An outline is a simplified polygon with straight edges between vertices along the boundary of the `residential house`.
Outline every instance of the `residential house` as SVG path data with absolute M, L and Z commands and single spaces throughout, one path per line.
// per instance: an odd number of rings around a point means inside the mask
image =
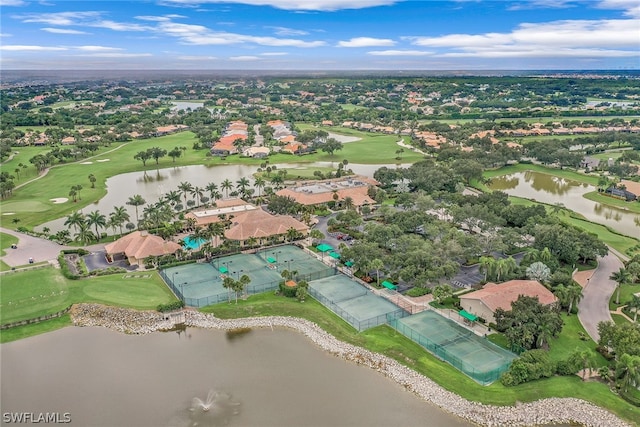
M 500 308 L 507 311 L 511 310 L 511 303 L 517 300 L 521 295 L 538 298 L 539 302 L 544 305 L 549 305 L 557 302 L 557 298 L 545 287 L 539 282 L 535 280 L 512 280 L 501 283 L 487 283 L 482 289 L 470 293 L 464 294 L 459 296 L 461 308 L 469 313 L 484 319 L 489 323 L 495 323 L 495 311 Z

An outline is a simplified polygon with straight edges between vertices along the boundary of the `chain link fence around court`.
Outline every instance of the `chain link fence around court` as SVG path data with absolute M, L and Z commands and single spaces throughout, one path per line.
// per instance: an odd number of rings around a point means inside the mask
M 386 323 L 391 319 L 406 317 L 409 313 L 384 298 L 377 295 L 365 287 L 342 275 L 337 275 L 311 282 L 309 289 L 310 295 L 343 319 L 357 330 L 362 331 Z
M 245 274 L 250 277 L 251 281 L 245 289 L 245 294 L 250 295 L 276 290 L 282 278 L 279 274 L 287 267 L 280 263 L 271 263 L 256 254 L 236 254 L 215 259 L 209 263 L 197 263 L 187 264 L 159 271 L 160 275 L 174 294 L 188 306 L 200 308 L 209 305 L 225 302 L 230 298 L 235 298 L 235 294 L 226 289 L 222 285 L 225 275 L 237 279 Z M 281 253 L 286 253 L 291 257 L 287 260 L 293 260 L 295 254 L 302 262 L 297 267 L 295 280 L 299 281 L 304 280 L 308 282 L 336 275 L 337 271 L 312 258 L 296 247 L 280 247 Z
M 516 355 L 463 328 L 462 327 L 432 311 L 426 311 L 406 319 L 393 319 L 388 323 L 396 330 L 413 341 L 419 344 L 440 359 L 450 364 L 480 384 L 487 385 L 497 380 L 509 367 Z M 418 316 L 422 317 L 420 324 L 424 327 L 414 327 L 419 324 L 413 320 L 411 325 L 405 321 Z

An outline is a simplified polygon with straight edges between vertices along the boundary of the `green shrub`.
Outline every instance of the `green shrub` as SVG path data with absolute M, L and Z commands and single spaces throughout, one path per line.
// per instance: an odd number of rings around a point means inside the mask
M 176 310 L 180 309 L 184 307 L 184 302 L 180 301 L 175 301 L 170 303 L 164 304 L 159 304 L 157 307 L 157 311 L 162 312 L 167 312 Z
M 412 288 L 405 293 L 407 296 L 414 297 L 419 297 L 431 293 L 431 288 L 426 288 L 417 286 Z
M 286 286 L 285 281 L 281 281 L 279 284 L 279 288 L 281 295 L 282 295 L 289 298 L 295 298 L 298 286 L 290 287 L 291 286 Z
M 509 369 L 501 378 L 502 384 L 506 386 L 513 386 L 542 378 L 547 378 L 553 376 L 556 372 L 556 365 L 549 357 L 548 352 L 541 350 L 532 350 L 522 353 L 518 359 L 514 360 Z

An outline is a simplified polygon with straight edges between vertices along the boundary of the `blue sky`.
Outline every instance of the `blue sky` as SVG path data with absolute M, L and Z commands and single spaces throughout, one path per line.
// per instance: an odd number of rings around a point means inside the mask
M 0 0 L 0 68 L 5 69 L 134 69 L 359 70 L 632 69 L 640 69 L 640 0 L 448 0 L 438 1 L 394 0 L 186 0 L 111 1 Z

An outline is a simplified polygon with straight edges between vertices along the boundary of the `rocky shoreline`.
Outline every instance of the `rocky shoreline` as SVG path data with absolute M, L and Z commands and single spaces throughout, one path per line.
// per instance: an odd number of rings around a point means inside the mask
M 185 310 L 182 315 L 186 326 L 224 330 L 247 328 L 286 328 L 294 330 L 304 335 L 321 348 L 336 356 L 374 369 L 414 393 L 422 399 L 441 408 L 446 411 L 468 421 L 484 426 L 530 426 L 550 424 L 578 424 L 590 427 L 620 427 L 629 425 L 608 411 L 580 399 L 568 398 L 551 398 L 509 406 L 495 406 L 472 402 L 444 389 L 428 378 L 402 365 L 390 358 L 340 341 L 313 323 L 303 319 L 281 316 L 223 320 L 210 315 L 195 311 Z M 70 311 L 74 326 L 99 326 L 130 334 L 143 334 L 174 328 L 174 322 L 166 315 L 153 311 L 139 311 L 93 304 L 77 304 Z

